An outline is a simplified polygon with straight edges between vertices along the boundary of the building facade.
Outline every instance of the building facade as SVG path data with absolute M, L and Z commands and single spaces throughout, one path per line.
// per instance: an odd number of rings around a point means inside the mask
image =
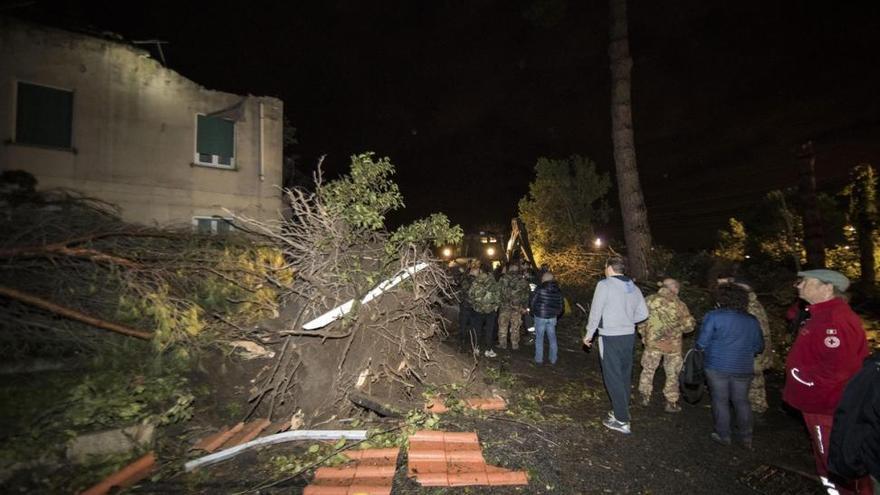
M 123 42 L 47 27 L 0 16 L 0 170 L 24 170 L 36 176 L 39 189 L 65 188 L 118 205 L 123 219 L 140 224 L 177 227 L 190 224 L 203 231 L 222 231 L 228 228 L 226 210 L 265 221 L 279 218 L 281 208 L 283 103 L 277 98 L 244 96 L 205 89 L 151 58 L 148 52 Z

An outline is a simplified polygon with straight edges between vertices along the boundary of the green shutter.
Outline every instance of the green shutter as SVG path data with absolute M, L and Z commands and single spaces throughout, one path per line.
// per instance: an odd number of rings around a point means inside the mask
M 18 82 L 17 89 L 16 142 L 66 148 L 71 148 L 73 92 Z
M 234 157 L 234 122 L 222 118 L 210 117 L 199 115 L 197 125 L 197 153 L 215 155 L 222 157 Z

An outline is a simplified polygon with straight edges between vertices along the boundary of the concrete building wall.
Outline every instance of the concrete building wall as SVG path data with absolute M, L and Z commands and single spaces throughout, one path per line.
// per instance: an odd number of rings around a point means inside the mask
M 0 17 L 0 170 L 25 170 L 37 176 L 40 189 L 65 187 L 117 204 L 126 220 L 147 224 L 170 225 L 190 224 L 194 216 L 225 216 L 223 208 L 261 219 L 277 219 L 281 206 L 283 104 L 278 98 L 242 96 L 205 89 L 155 61 L 145 52 L 126 44 Z M 16 91 L 19 81 L 73 91 L 72 149 L 56 149 L 16 143 Z M 231 107 L 243 101 L 235 129 L 235 168 L 227 169 L 195 164 L 197 116 Z

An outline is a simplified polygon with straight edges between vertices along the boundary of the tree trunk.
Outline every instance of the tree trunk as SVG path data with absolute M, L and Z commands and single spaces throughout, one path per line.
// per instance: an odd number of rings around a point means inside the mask
M 638 279 L 645 279 L 649 274 L 648 258 L 651 246 L 651 235 L 647 217 L 647 213 L 638 173 L 634 143 L 631 106 L 631 78 L 632 60 L 629 52 L 626 7 L 626 0 L 610 0 L 610 38 L 609 51 L 612 89 L 611 100 L 612 134 L 619 197 L 625 238 L 630 267 L 630 275 Z
M 853 184 L 854 220 L 856 224 L 860 254 L 861 283 L 865 289 L 873 288 L 876 278 L 875 269 L 874 242 L 873 238 L 877 213 L 876 196 L 876 180 L 873 168 L 868 164 L 860 164 L 855 169 Z
M 820 214 L 817 204 L 815 174 L 815 155 L 812 140 L 802 145 L 798 156 L 800 160 L 799 169 L 799 182 L 798 186 L 802 210 L 804 229 L 804 246 L 806 253 L 807 267 L 812 269 L 825 268 L 825 256 L 824 233 Z

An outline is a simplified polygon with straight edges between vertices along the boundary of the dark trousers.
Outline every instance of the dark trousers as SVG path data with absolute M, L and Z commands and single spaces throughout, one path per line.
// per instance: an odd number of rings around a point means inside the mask
M 731 439 L 731 403 L 736 417 L 737 435 L 741 440 L 752 440 L 752 418 L 751 407 L 748 397 L 748 393 L 753 374 L 732 374 L 706 368 L 706 375 L 710 390 L 715 433 L 725 439 Z
M 482 338 L 482 344 L 479 348 L 484 351 L 492 349 L 495 341 L 494 331 L 495 323 L 497 316 L 497 312 L 481 313 L 474 310 L 471 316 L 471 325 L 468 327 L 472 329 L 476 338 Z
M 474 319 L 474 310 L 468 306 L 460 305 L 459 311 L 458 345 L 460 350 L 477 346 L 477 344 L 473 327 Z
M 611 401 L 615 419 L 622 422 L 629 422 L 630 418 L 628 410 L 631 386 L 631 378 L 635 333 L 627 335 L 617 336 L 599 336 L 599 342 L 600 358 L 603 377 L 608 394 Z

